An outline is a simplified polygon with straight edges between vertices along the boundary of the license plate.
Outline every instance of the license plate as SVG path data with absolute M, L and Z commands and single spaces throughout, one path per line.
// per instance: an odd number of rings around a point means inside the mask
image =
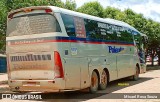
M 25 86 L 39 86 L 41 85 L 37 82 L 26 82 L 22 85 Z

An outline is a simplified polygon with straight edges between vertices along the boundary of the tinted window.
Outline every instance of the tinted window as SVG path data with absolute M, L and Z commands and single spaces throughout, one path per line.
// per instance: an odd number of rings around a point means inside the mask
M 61 14 L 63 22 L 65 26 L 66 31 L 69 37 L 70 36 L 76 36 L 75 33 L 75 29 L 74 20 L 73 16 L 68 15 L 64 14 Z
M 133 39 L 132 30 L 129 29 L 125 27 L 121 27 L 120 32 L 119 30 L 120 34 L 118 37 L 118 40 L 124 42 L 133 42 Z
M 112 29 L 112 25 L 104 23 L 99 22 L 97 21 L 85 19 L 85 23 L 86 33 L 88 34 L 86 34 L 88 38 L 96 39 L 109 40 L 116 40 L 117 36 L 116 31 L 115 33 Z
M 86 32 L 84 24 L 84 19 L 79 17 L 74 17 L 74 21 L 75 27 L 76 31 L 75 29 L 76 33 L 76 37 L 82 38 L 86 38 Z
M 117 33 L 115 29 L 113 28 L 117 27 L 111 24 L 106 23 L 98 22 L 98 28 L 102 37 L 102 39 L 107 40 L 117 40 Z
M 85 19 L 84 22 L 85 20 L 85 26 L 87 38 L 100 39 L 101 38 L 100 33 L 98 27 L 97 21 Z
M 71 15 L 62 14 L 62 18 L 65 26 L 66 31 L 69 36 L 73 36 L 85 38 L 86 37 L 91 39 L 108 40 L 116 41 L 116 40 L 124 42 L 133 42 L 133 38 L 132 31 L 129 29 L 128 28 L 115 25 L 106 23 L 104 23 L 97 21 L 88 19 L 84 19 L 79 17 L 69 16 Z M 85 28 L 82 26 L 85 25 Z
M 140 34 L 138 32 L 134 31 L 133 30 L 134 38 L 134 39 L 138 48 L 140 49 L 142 44 L 142 38 Z
M 61 30 L 57 20 L 56 19 L 53 15 L 49 14 L 41 13 L 37 13 L 39 14 L 31 14 L 19 16 L 15 17 L 10 20 L 9 20 L 7 28 L 7 35 L 10 36 L 29 35 L 34 34 L 46 33 L 53 32 L 60 32 Z

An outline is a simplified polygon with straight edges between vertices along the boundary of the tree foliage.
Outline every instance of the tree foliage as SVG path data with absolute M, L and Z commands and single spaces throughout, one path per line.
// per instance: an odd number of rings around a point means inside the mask
M 64 3 L 64 8 L 71 10 L 74 10 L 75 12 L 76 8 L 76 4 L 75 1 L 71 0 L 66 0 L 65 5 Z
M 60 0 L 7 0 L 6 4 L 7 2 L 7 8 L 9 11 L 12 10 L 21 8 L 25 7 L 34 6 L 40 6 L 49 5 L 61 7 L 64 7 L 64 3 Z
M 93 2 L 86 3 L 77 9 L 78 12 L 86 13 L 87 14 L 100 17 L 103 17 L 103 9 L 102 5 L 98 2 L 95 1 Z
M 126 18 L 124 13 L 120 11 L 120 10 L 113 7 L 106 7 L 108 8 L 104 9 L 104 16 L 102 17 L 106 18 L 110 18 L 120 20 L 124 20 L 124 18 Z
M 6 20 L 7 13 L 7 9 L 5 4 L 5 0 L 1 0 L 0 3 L 0 52 L 2 47 L 4 51 L 5 48 L 3 47 L 5 44 L 5 36 L 6 26 L 7 18 Z

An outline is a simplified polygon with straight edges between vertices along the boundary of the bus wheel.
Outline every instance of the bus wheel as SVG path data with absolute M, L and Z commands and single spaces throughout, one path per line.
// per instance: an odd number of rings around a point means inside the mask
M 100 89 L 102 90 L 106 89 L 107 85 L 107 80 L 108 82 L 107 77 L 107 73 L 105 71 L 104 69 L 101 75 L 101 82 L 99 86 Z
M 136 72 L 134 76 L 133 74 L 133 80 L 136 81 L 139 79 L 139 69 L 136 65 Z
M 90 92 L 92 93 L 96 93 L 98 89 L 98 83 L 99 85 L 98 77 L 97 73 L 94 71 L 92 72 L 91 81 Z

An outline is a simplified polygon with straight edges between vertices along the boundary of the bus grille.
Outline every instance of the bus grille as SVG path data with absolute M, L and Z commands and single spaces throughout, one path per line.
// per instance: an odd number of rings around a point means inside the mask
M 12 62 L 19 61 L 36 61 L 47 60 L 51 60 L 51 55 L 50 54 L 44 55 L 35 55 L 29 54 L 25 56 L 10 56 L 10 58 Z

